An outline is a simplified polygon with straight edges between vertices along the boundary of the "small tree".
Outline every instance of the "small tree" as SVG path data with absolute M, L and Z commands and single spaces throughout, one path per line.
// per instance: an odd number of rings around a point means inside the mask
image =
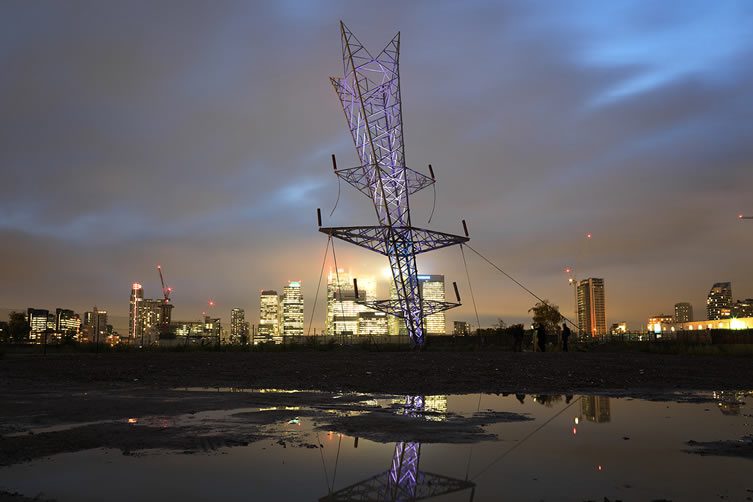
M 534 326 L 537 326 L 542 323 L 548 333 L 557 333 L 559 330 L 559 324 L 562 319 L 558 306 L 551 303 L 547 300 L 537 303 L 528 311 L 533 313 L 533 322 Z

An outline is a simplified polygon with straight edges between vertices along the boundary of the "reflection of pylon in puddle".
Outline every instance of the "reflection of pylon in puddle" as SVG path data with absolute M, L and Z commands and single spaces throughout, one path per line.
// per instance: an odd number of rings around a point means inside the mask
M 319 502 L 344 501 L 354 501 L 395 502 L 423 500 L 459 491 L 470 490 L 470 500 L 474 499 L 475 483 L 446 476 L 420 471 L 419 466 L 421 442 L 400 442 L 396 443 L 391 466 L 389 470 L 339 490 L 321 498 Z M 421 419 L 424 408 L 424 396 L 407 396 L 403 414 Z

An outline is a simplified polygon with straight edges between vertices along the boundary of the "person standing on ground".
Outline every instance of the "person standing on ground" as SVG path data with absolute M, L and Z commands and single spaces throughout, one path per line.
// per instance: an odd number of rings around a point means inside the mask
M 568 352 L 568 340 L 571 334 L 571 331 L 566 322 L 563 324 L 561 336 L 562 336 L 562 348 L 563 352 Z
M 513 329 L 513 338 L 514 342 L 513 351 L 516 352 L 522 352 L 523 348 L 522 347 L 523 344 L 524 330 L 522 325 L 518 326 L 514 326 L 510 329 Z
M 546 331 L 544 323 L 539 323 L 537 329 L 537 339 L 540 352 L 545 352 L 546 335 Z

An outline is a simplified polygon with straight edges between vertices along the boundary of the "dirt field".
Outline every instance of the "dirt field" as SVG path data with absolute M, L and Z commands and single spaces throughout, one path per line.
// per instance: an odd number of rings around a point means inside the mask
M 30 392 L 62 388 L 72 385 L 92 385 L 99 389 L 110 385 L 148 388 L 203 387 L 277 388 L 426 394 L 492 392 L 557 392 L 562 393 L 688 389 L 708 390 L 753 388 L 753 359 L 747 357 L 588 352 L 554 353 L 472 352 L 368 352 L 355 350 L 322 352 L 230 352 L 67 354 L 40 356 L 7 356 L 0 360 L 0 393 L 20 389 Z

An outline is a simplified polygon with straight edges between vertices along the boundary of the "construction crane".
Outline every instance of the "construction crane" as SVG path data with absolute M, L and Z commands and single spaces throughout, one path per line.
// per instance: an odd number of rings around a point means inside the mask
M 163 302 L 161 308 L 159 335 L 159 339 L 167 339 L 174 338 L 175 334 L 170 331 L 171 311 L 173 306 L 170 302 L 170 295 L 172 292 L 172 288 L 165 285 L 165 283 L 162 270 L 160 265 L 157 265 L 161 283 L 163 296 Z

